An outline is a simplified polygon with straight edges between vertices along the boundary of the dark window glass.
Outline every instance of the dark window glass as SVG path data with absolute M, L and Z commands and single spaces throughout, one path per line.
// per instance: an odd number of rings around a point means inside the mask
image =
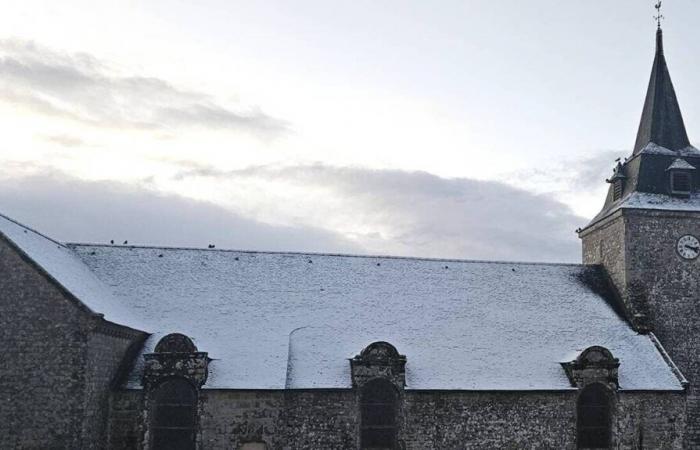
M 196 392 L 193 386 L 188 382 L 182 379 L 173 379 L 164 382 L 154 390 L 154 408 L 152 414 L 152 441 L 154 450 L 195 450 Z
M 682 172 L 671 172 L 671 185 L 672 193 L 678 193 L 685 194 L 690 193 L 691 189 L 691 178 L 690 174 Z
M 579 397 L 578 402 L 578 447 L 581 449 L 606 449 L 610 447 L 611 439 L 611 425 L 610 398 L 607 388 L 599 384 L 593 384 L 584 388 Z
M 396 419 L 398 395 L 394 386 L 386 380 L 378 379 L 369 382 L 363 389 L 361 395 L 361 448 L 365 450 L 396 449 Z

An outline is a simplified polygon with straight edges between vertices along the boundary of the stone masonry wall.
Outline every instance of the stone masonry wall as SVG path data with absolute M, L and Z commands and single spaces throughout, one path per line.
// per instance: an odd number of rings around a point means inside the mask
M 687 399 L 688 448 L 700 448 L 700 361 L 697 356 L 700 352 L 700 259 L 686 260 L 679 256 L 676 249 L 677 239 L 689 233 L 700 238 L 700 214 L 696 212 L 680 212 L 653 210 L 623 210 L 582 233 L 584 260 L 585 264 L 603 264 L 611 275 L 624 301 L 632 312 L 644 314 L 649 325 L 680 370 L 690 382 Z M 595 248 L 600 248 L 603 253 L 596 255 Z M 624 256 L 619 256 L 622 247 Z
M 626 277 L 625 242 L 625 223 L 621 213 L 616 213 L 595 225 L 581 234 L 583 242 L 582 257 L 583 263 L 589 265 L 596 264 L 600 264 L 604 266 L 615 285 L 619 288 L 625 285 Z
M 673 360 L 691 383 L 689 388 L 688 431 L 689 447 L 700 448 L 700 409 L 698 403 L 700 395 L 700 293 L 700 259 L 690 260 L 681 259 L 676 250 L 677 239 L 688 233 L 700 238 L 700 214 L 654 211 L 631 211 L 627 214 L 627 227 L 626 238 L 628 250 L 628 287 L 635 287 L 648 310 L 649 320 L 653 325 L 654 332 Z
M 677 449 L 684 448 L 685 413 L 686 393 L 638 392 L 618 395 L 617 413 L 615 419 L 617 434 L 613 448 L 630 449 Z
M 202 390 L 200 396 L 200 408 L 201 412 L 199 426 L 201 431 L 200 442 L 203 449 L 221 450 L 236 449 L 246 442 L 266 442 L 270 448 L 280 448 L 282 443 L 281 414 L 284 402 L 283 393 L 278 391 L 216 391 Z
M 640 287 L 649 310 L 650 320 L 653 325 L 655 333 L 678 366 L 691 381 L 695 381 L 700 374 L 700 363 L 697 356 L 700 351 L 700 259 L 684 260 L 676 252 L 676 242 L 682 235 L 691 234 L 700 237 L 700 214 L 654 213 L 648 211 L 643 214 L 628 212 L 626 239 L 628 243 L 628 287 L 635 284 Z
M 143 392 L 139 390 L 116 390 L 112 394 L 109 404 L 110 405 L 107 438 L 108 448 L 115 450 L 133 450 L 139 448 L 140 437 L 142 422 Z
M 87 357 L 85 395 L 85 419 L 83 423 L 84 448 L 99 449 L 106 447 L 106 427 L 108 419 L 110 393 L 118 370 L 134 340 L 139 338 L 138 334 L 125 333 L 119 330 L 115 325 L 103 324 L 89 334 L 87 344 Z
M 578 391 L 563 392 L 457 392 L 405 391 L 402 401 L 399 438 L 405 450 L 510 449 L 574 449 L 576 445 L 576 402 Z M 200 449 L 239 449 L 244 442 L 265 442 L 270 450 L 357 450 L 359 443 L 359 414 L 356 392 L 351 390 L 267 391 L 249 391 L 203 390 L 201 396 Z M 682 449 L 685 403 L 685 394 L 681 392 L 620 392 L 615 401 L 613 424 L 613 448 L 622 449 L 657 449 Z M 115 394 L 112 404 L 112 449 L 137 448 L 139 391 L 123 391 Z
M 39 272 L 0 236 L 0 339 L 3 344 L 3 359 L 0 370 L 0 448 L 80 448 L 81 426 L 84 415 L 83 387 L 85 383 L 84 363 L 85 359 L 85 314 L 58 288 Z
M 358 402 L 355 390 L 306 390 L 302 391 L 288 391 L 285 396 L 285 446 L 273 448 L 283 450 L 342 449 L 357 449 L 359 444 L 359 425 Z
M 464 449 L 471 448 L 516 449 L 540 447 L 563 449 L 572 447 L 576 432 L 575 409 L 576 393 L 536 393 L 418 392 L 408 394 L 404 429 L 402 435 L 406 450 L 435 449 Z
M 129 346 L 135 339 L 139 339 L 144 335 L 107 322 L 83 307 L 0 235 L 0 338 L 4 348 L 3 362 L 0 366 L 0 448 L 54 449 L 105 448 L 105 430 L 109 409 L 108 403 L 113 380 Z

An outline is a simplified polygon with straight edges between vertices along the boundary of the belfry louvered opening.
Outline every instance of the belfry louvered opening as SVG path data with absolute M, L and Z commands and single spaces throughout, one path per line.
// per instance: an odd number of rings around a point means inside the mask
M 692 188 L 692 181 L 691 174 L 687 172 L 683 171 L 671 171 L 670 175 L 671 193 L 677 195 L 690 195 Z

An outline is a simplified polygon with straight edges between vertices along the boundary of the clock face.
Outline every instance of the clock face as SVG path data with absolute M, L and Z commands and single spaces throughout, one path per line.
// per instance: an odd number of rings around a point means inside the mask
M 689 235 L 685 235 L 680 238 L 677 242 L 677 251 L 680 256 L 685 259 L 689 260 L 697 258 L 700 254 L 700 241 L 695 236 Z

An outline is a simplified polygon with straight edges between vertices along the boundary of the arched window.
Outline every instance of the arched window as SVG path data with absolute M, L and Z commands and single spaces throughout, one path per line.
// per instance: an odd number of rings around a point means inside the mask
M 398 398 L 397 390 L 390 382 L 384 379 L 376 379 L 368 382 L 362 389 L 361 394 L 361 450 L 396 450 L 397 430 L 396 421 Z
M 195 429 L 197 405 L 197 394 L 195 389 L 188 381 L 178 378 L 174 378 L 165 381 L 156 388 L 153 393 L 153 404 L 151 428 L 153 450 L 195 450 Z
M 577 411 L 578 421 L 578 438 L 577 440 L 579 449 L 610 449 L 611 441 L 611 401 L 609 390 L 601 384 L 595 383 L 585 387 L 581 392 L 578 399 Z

